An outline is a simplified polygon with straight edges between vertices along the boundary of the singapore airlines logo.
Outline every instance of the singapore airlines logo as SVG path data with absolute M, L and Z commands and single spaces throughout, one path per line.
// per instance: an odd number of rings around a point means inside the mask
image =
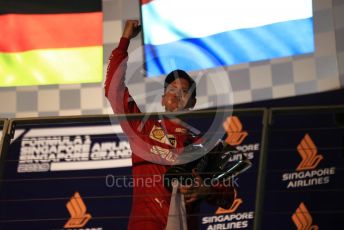
M 302 159 L 302 160 L 295 171 L 310 170 L 316 168 L 317 166 L 323 158 L 323 156 L 317 153 L 317 148 L 309 135 L 310 134 L 306 134 L 304 138 L 302 139 L 300 144 L 297 146 L 297 150 L 300 155 Z
M 287 183 L 286 188 L 296 188 L 313 186 L 322 185 L 330 183 L 331 176 L 335 174 L 335 167 L 321 168 L 318 167 L 319 163 L 324 159 L 323 155 L 318 153 L 317 145 L 316 146 L 308 133 L 307 132 L 296 148 L 301 158 L 301 161 L 294 172 L 290 172 L 282 174 L 282 181 L 285 181 Z
M 91 218 L 91 214 L 87 213 L 87 208 L 80 195 L 78 192 L 74 192 L 76 193 L 71 197 L 70 201 L 66 204 L 67 209 L 69 212 L 71 217 L 68 221 L 64 226 L 64 228 L 79 228 L 84 227 Z
M 231 116 L 227 118 L 223 124 L 223 126 L 225 130 L 227 133 L 227 137 L 225 141 L 229 144 L 234 146 L 237 145 L 241 144 L 243 141 L 248 135 L 249 134 L 245 131 L 241 131 L 243 130 L 243 127 L 238 117 L 234 116 Z
M 205 228 L 208 229 L 237 229 L 248 228 L 250 224 L 253 224 L 254 215 L 254 211 L 250 211 L 238 212 L 238 210 L 239 206 L 243 203 L 243 199 L 239 198 L 236 198 L 233 203 L 229 209 L 218 208 L 215 214 L 215 216 L 203 217 L 202 220 L 202 224 L 206 224 L 209 225 Z
M 215 214 L 225 214 L 234 213 L 238 208 L 243 201 L 241 198 L 236 198 L 233 203 L 231 207 L 228 209 L 218 208 Z
M 317 230 L 320 228 L 316 225 L 312 225 L 313 220 L 311 215 L 302 201 L 299 206 L 296 210 L 294 214 L 292 215 L 292 219 L 297 228 L 297 230 Z

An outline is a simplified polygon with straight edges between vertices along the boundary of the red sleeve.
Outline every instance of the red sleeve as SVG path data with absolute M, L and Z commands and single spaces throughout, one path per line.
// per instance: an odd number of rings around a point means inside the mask
M 120 113 L 124 113 L 137 112 L 135 111 L 128 111 L 128 105 L 129 93 L 126 87 L 125 82 L 125 75 L 127 67 L 128 55 L 127 51 L 130 41 L 129 39 L 122 37 L 119 44 L 117 48 L 113 50 L 111 55 L 109 59 L 109 63 L 107 69 L 105 84 L 105 95 L 108 99 L 113 109 L 116 114 Z
M 125 87 L 124 82 L 124 76 L 125 74 L 128 57 L 128 55 L 127 51 L 130 41 L 129 39 L 125 38 L 121 38 L 120 42 L 117 48 L 113 50 L 111 55 L 109 59 L 109 63 L 107 69 L 105 85 L 105 96 L 110 100 L 114 97 L 110 97 L 109 92 L 114 93 L 116 93 L 112 90 L 122 88 L 123 91 Z
M 113 50 L 111 55 L 109 59 L 109 63 L 107 69 L 105 84 L 105 95 L 110 103 L 113 110 L 115 114 L 134 113 L 140 113 L 140 111 L 134 100 L 131 97 L 127 88 L 125 84 L 125 75 L 127 67 L 128 55 L 127 50 L 129 46 L 130 40 L 122 37 L 119 44 L 117 48 Z M 129 121 L 129 122 L 122 122 L 122 128 L 126 131 L 131 131 L 127 127 L 128 123 L 132 126 L 132 129 L 139 126 L 140 121 Z

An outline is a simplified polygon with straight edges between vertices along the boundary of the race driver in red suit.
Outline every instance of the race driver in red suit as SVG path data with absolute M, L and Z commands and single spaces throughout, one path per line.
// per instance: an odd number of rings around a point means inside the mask
M 157 120 L 149 119 L 146 121 L 140 119 L 134 120 L 129 119 L 121 122 L 122 129 L 128 137 L 132 152 L 132 171 L 134 184 L 133 191 L 132 206 L 128 229 L 138 229 L 161 230 L 165 229 L 168 217 L 171 194 L 164 186 L 162 181 L 164 173 L 182 152 L 184 143 L 194 139 L 183 126 L 176 121 L 172 120 Z M 109 62 L 105 84 L 105 94 L 109 101 L 115 114 L 121 114 L 142 113 L 129 93 L 128 89 L 125 84 L 125 75 L 127 66 L 128 54 L 127 50 L 131 39 L 137 35 L 140 30 L 137 20 L 128 20 L 126 24 L 118 47 L 112 51 Z M 196 94 L 195 83 L 189 75 L 181 70 L 174 70 L 165 78 L 164 93 L 160 102 L 167 112 L 176 112 L 193 108 L 196 102 Z M 221 186 L 214 187 L 204 185 L 199 175 L 194 172 L 197 181 L 197 185 L 180 187 L 179 191 L 184 194 L 187 213 L 188 215 L 196 212 L 199 205 L 195 205 L 199 199 L 205 199 L 209 202 L 222 207 L 226 208 L 230 207 L 235 197 L 235 192 L 234 188 Z M 188 229 L 197 229 L 197 219 L 190 217 L 188 220 Z

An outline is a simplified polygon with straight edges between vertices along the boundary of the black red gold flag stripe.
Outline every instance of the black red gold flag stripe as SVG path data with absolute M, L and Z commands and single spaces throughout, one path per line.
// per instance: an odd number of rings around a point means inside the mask
M 97 0 L 0 0 L 0 14 L 55 14 L 76 13 L 99 12 L 103 11 L 102 10 L 101 5 L 101 1 Z
M 0 35 L 0 52 L 18 52 L 36 49 L 59 48 L 68 48 L 101 45 L 101 38 L 102 30 L 100 22 L 102 21 L 102 12 L 92 12 L 94 13 L 56 14 L 38 14 L 28 15 L 14 14 L 0 15 L 0 25 L 3 25 L 1 29 L 3 32 L 1 37 Z
M 0 86 L 15 86 L 45 84 L 53 84 L 76 83 L 98 82 L 102 81 L 102 23 L 101 0 L 51 0 L 47 1 L 33 0 L 14 0 L 8 1 L 0 0 L 0 81 Z

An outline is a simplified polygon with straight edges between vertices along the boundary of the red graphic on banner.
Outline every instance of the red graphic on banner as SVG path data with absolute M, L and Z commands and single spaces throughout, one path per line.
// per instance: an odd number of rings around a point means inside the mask
M 296 210 L 294 214 L 292 215 L 292 219 L 297 228 L 297 230 L 317 230 L 320 228 L 316 225 L 312 225 L 313 220 L 312 217 L 303 202 L 301 202 L 299 206 Z
M 299 153 L 302 159 L 296 170 L 299 171 L 303 170 L 307 170 L 316 168 L 319 163 L 323 158 L 323 156 L 319 154 L 318 153 L 317 148 L 309 135 L 310 134 L 306 134 L 299 145 L 297 146 L 297 150 Z
M 231 207 L 228 209 L 218 208 L 215 214 L 225 214 L 234 213 L 243 201 L 241 198 L 236 198 L 233 203 Z
M 64 228 L 80 228 L 85 226 L 87 222 L 92 218 L 91 214 L 85 212 L 87 211 L 87 210 L 86 206 L 78 192 L 75 192 L 75 193 L 68 203 L 66 205 L 71 217 L 68 221 L 64 226 Z
M 227 133 L 227 137 L 225 141 L 229 144 L 234 146 L 237 145 L 241 144 L 248 134 L 246 131 L 242 131 L 243 129 L 242 125 L 238 117 L 234 116 L 231 116 L 227 118 L 223 124 L 223 126 L 225 130 Z

